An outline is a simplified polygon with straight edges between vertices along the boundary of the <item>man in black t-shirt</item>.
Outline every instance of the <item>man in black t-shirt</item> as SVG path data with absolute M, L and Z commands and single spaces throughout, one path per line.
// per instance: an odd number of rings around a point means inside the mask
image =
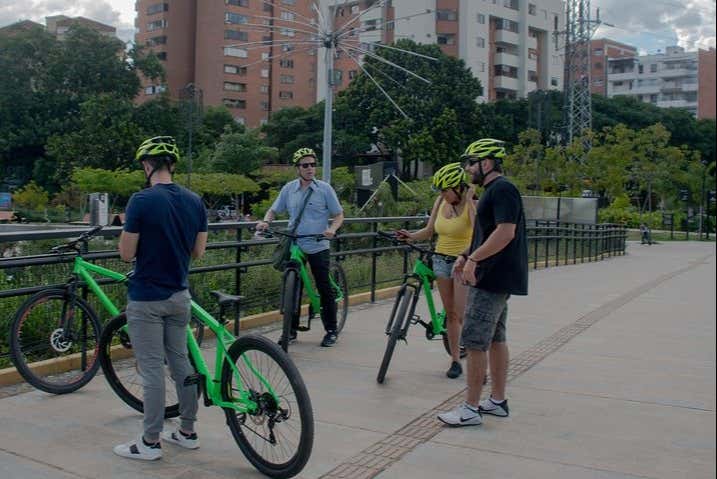
M 464 282 L 472 286 L 469 290 L 462 333 L 462 340 L 468 352 L 466 381 L 468 386 L 466 401 L 453 410 L 438 415 L 439 420 L 453 426 L 477 425 L 482 423 L 483 413 L 506 418 L 509 413 L 505 392 L 509 355 L 506 339 L 507 300 L 511 294 L 527 295 L 528 271 L 527 248 L 524 211 L 520 194 L 516 187 L 502 175 L 501 161 L 506 156 L 502 140 L 482 139 L 471 144 L 461 158 L 465 163 L 465 169 L 472 177 L 473 183 L 484 187 L 484 192 L 479 201 L 471 247 L 458 257 L 454 265 L 454 271 L 462 275 Z M 488 363 L 488 356 L 490 360 L 492 390 L 489 398 L 479 401 Z
M 120 257 L 126 261 L 136 260 L 134 274 L 129 281 L 128 294 L 129 300 L 126 310 L 128 331 L 143 385 L 144 431 L 138 438 L 114 448 L 115 454 L 132 459 L 155 460 L 162 457 L 160 438 L 188 449 L 199 448 L 199 440 L 194 428 L 198 403 L 196 385 L 185 384 L 185 379 L 195 373 L 188 359 L 186 336 L 187 325 L 190 318 L 190 295 L 188 291 L 188 271 L 191 258 L 199 258 L 204 254 L 207 238 L 207 214 L 201 199 L 194 193 L 172 182 L 172 176 L 179 154 L 174 138 L 162 135 L 144 141 L 136 152 L 136 160 L 141 163 L 147 179 L 146 188 L 132 196 L 126 209 L 125 224 L 119 242 Z M 179 401 L 180 425 L 175 431 L 163 431 L 165 400 L 165 359 L 171 371 L 176 387 Z

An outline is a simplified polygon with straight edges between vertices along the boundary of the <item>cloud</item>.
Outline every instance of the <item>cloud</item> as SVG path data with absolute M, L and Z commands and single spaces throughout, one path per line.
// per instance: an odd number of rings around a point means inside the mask
M 700 48 L 715 47 L 715 4 L 714 0 L 602 0 L 592 0 L 593 9 L 599 6 L 602 20 L 615 25 L 615 29 L 602 27 L 598 35 L 625 41 L 638 38 L 644 41 L 637 46 L 642 50 L 653 51 L 664 46 L 672 38 L 676 38 L 678 45 L 690 51 Z
M 127 12 L 122 12 L 120 6 L 127 4 L 132 0 L 26 0 L 22 1 L 14 0 L 0 0 L 0 27 L 22 20 L 31 20 L 44 24 L 45 17 L 60 14 L 72 17 L 81 16 L 116 27 L 118 36 L 125 41 L 132 41 L 134 34 L 133 18 L 127 18 Z

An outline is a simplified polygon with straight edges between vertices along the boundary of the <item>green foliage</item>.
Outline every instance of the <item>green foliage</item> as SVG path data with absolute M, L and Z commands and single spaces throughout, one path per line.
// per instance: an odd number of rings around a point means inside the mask
M 20 208 L 38 211 L 47 207 L 49 199 L 49 194 L 43 188 L 39 186 L 33 181 L 32 181 L 12 194 L 13 202 Z
M 302 147 L 309 147 L 314 149 L 320 157 L 321 152 L 323 125 L 323 102 L 309 108 L 291 107 L 280 110 L 272 114 L 269 122 L 262 127 L 262 132 L 266 134 L 265 143 L 278 149 L 278 162 L 290 164 L 293 152 Z M 334 130 L 338 138 L 340 126 L 336 125 Z
M 277 158 L 278 152 L 277 148 L 265 146 L 259 136 L 258 129 L 246 132 L 227 132 L 222 135 L 210 161 L 212 171 L 219 172 L 236 172 L 245 175 L 251 173 L 264 164 L 273 161 Z

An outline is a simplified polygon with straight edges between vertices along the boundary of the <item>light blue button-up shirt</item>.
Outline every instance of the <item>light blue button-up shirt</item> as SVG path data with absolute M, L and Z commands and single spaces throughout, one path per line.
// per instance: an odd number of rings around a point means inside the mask
M 322 234 L 329 226 L 329 218 L 344 212 L 335 192 L 330 184 L 319 180 L 314 180 L 309 186 L 313 191 L 304 211 L 295 234 L 300 235 Z M 304 202 L 308 189 L 302 190 L 299 178 L 284 185 L 270 209 L 276 213 L 289 212 L 289 230 L 291 230 Z M 296 241 L 298 245 L 306 254 L 313 254 L 330 248 L 328 241 L 317 241 L 311 238 L 301 238 Z

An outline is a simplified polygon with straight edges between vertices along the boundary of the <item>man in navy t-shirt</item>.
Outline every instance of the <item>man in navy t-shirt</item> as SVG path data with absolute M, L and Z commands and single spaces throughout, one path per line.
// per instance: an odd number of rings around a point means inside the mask
M 119 242 L 120 257 L 126 261 L 136 260 L 135 271 L 129 282 L 129 300 L 126 311 L 129 334 L 143 384 L 144 432 L 138 439 L 116 446 L 113 451 L 120 456 L 136 459 L 154 460 L 162 457 L 160 438 L 189 449 L 199 448 L 199 442 L 194 426 L 198 404 L 196 385 L 184 386 L 184 379 L 194 373 L 187 354 L 186 330 L 191 314 L 187 279 L 190 260 L 204 255 L 207 239 L 207 215 L 201 199 L 194 193 L 172 182 L 172 176 L 179 154 L 175 141 L 171 136 L 149 138 L 137 149 L 136 158 L 143 166 L 147 179 L 146 188 L 132 196 L 126 210 L 125 224 Z M 181 424 L 175 431 L 163 432 L 165 400 L 164 365 L 165 357 L 175 381 L 179 402 Z

